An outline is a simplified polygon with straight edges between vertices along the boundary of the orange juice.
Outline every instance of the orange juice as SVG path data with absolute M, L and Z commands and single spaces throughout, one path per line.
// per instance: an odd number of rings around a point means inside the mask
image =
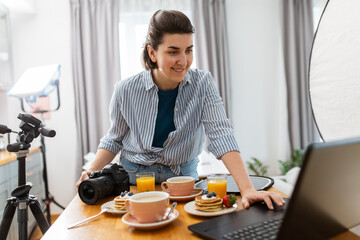
M 136 179 L 137 184 L 137 188 L 138 192 L 144 192 L 151 191 L 155 191 L 155 178 L 153 177 L 141 177 Z
M 216 179 L 212 180 L 208 180 L 207 184 L 208 188 L 208 192 L 210 193 L 213 191 L 221 198 L 222 198 L 227 195 L 227 180 L 223 179 Z

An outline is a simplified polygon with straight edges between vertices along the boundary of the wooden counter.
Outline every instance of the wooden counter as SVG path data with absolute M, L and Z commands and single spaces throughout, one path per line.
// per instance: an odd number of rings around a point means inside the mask
M 96 214 L 100 211 L 100 206 L 104 203 L 113 199 L 113 197 L 101 201 L 96 205 L 87 205 L 82 202 L 77 194 L 72 201 L 56 221 L 46 233 L 42 239 L 43 240 L 49 240 L 61 238 L 70 240 L 73 239 L 139 239 L 179 239 L 183 240 L 194 239 L 198 239 L 200 238 L 187 229 L 188 226 L 208 219 L 207 217 L 200 217 L 188 214 L 184 209 L 184 206 L 188 201 L 178 201 L 178 204 L 176 208 L 179 212 L 179 217 L 173 222 L 163 228 L 152 230 L 139 230 L 126 226 L 121 220 L 122 215 L 117 215 L 106 213 L 85 225 L 70 229 L 66 228 L 71 224 Z M 350 232 L 345 233 L 334 239 L 360 239 Z M 269 191 L 279 192 L 282 196 L 287 197 L 286 195 L 280 192 L 276 188 L 271 188 Z M 132 186 L 130 191 L 136 192 L 136 187 Z M 239 205 L 238 210 L 242 209 L 241 203 Z M 159 185 L 156 190 L 160 190 Z
M 17 158 L 16 154 L 14 153 L 9 152 L 5 150 L 1 151 L 0 152 L 0 166 L 4 165 L 16 160 Z M 40 147 L 32 147 L 29 154 L 31 154 L 37 152 L 41 150 Z

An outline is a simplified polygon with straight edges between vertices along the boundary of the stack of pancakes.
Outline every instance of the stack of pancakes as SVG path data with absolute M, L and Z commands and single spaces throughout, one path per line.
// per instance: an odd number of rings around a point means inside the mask
M 203 200 L 202 196 L 197 196 L 195 199 L 195 209 L 199 211 L 209 212 L 213 212 L 222 210 L 223 206 L 223 203 L 221 198 L 217 196 L 212 198 L 204 199 Z
M 126 198 L 119 196 L 118 196 L 114 198 L 114 207 L 116 210 L 125 211 L 126 209 L 125 204 Z

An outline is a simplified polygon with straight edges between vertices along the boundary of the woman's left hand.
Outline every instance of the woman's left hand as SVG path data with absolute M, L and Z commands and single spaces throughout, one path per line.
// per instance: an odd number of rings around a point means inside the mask
M 256 202 L 264 201 L 269 209 L 273 210 L 274 208 L 273 203 L 277 204 L 278 206 L 282 206 L 286 203 L 285 202 L 279 193 L 273 192 L 263 191 L 249 190 L 242 194 L 242 204 L 244 208 L 249 208 L 251 204 L 255 203 Z

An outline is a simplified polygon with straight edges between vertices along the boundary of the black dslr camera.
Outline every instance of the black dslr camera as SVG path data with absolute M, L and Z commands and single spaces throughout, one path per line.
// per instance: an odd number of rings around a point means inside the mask
M 107 164 L 101 171 L 96 171 L 91 173 L 90 177 L 82 182 L 81 183 L 78 189 L 79 196 L 84 203 L 91 205 L 95 204 L 98 200 L 109 196 L 113 196 L 120 195 L 121 192 L 128 191 L 130 190 L 129 178 L 128 174 L 123 167 L 115 163 Z

